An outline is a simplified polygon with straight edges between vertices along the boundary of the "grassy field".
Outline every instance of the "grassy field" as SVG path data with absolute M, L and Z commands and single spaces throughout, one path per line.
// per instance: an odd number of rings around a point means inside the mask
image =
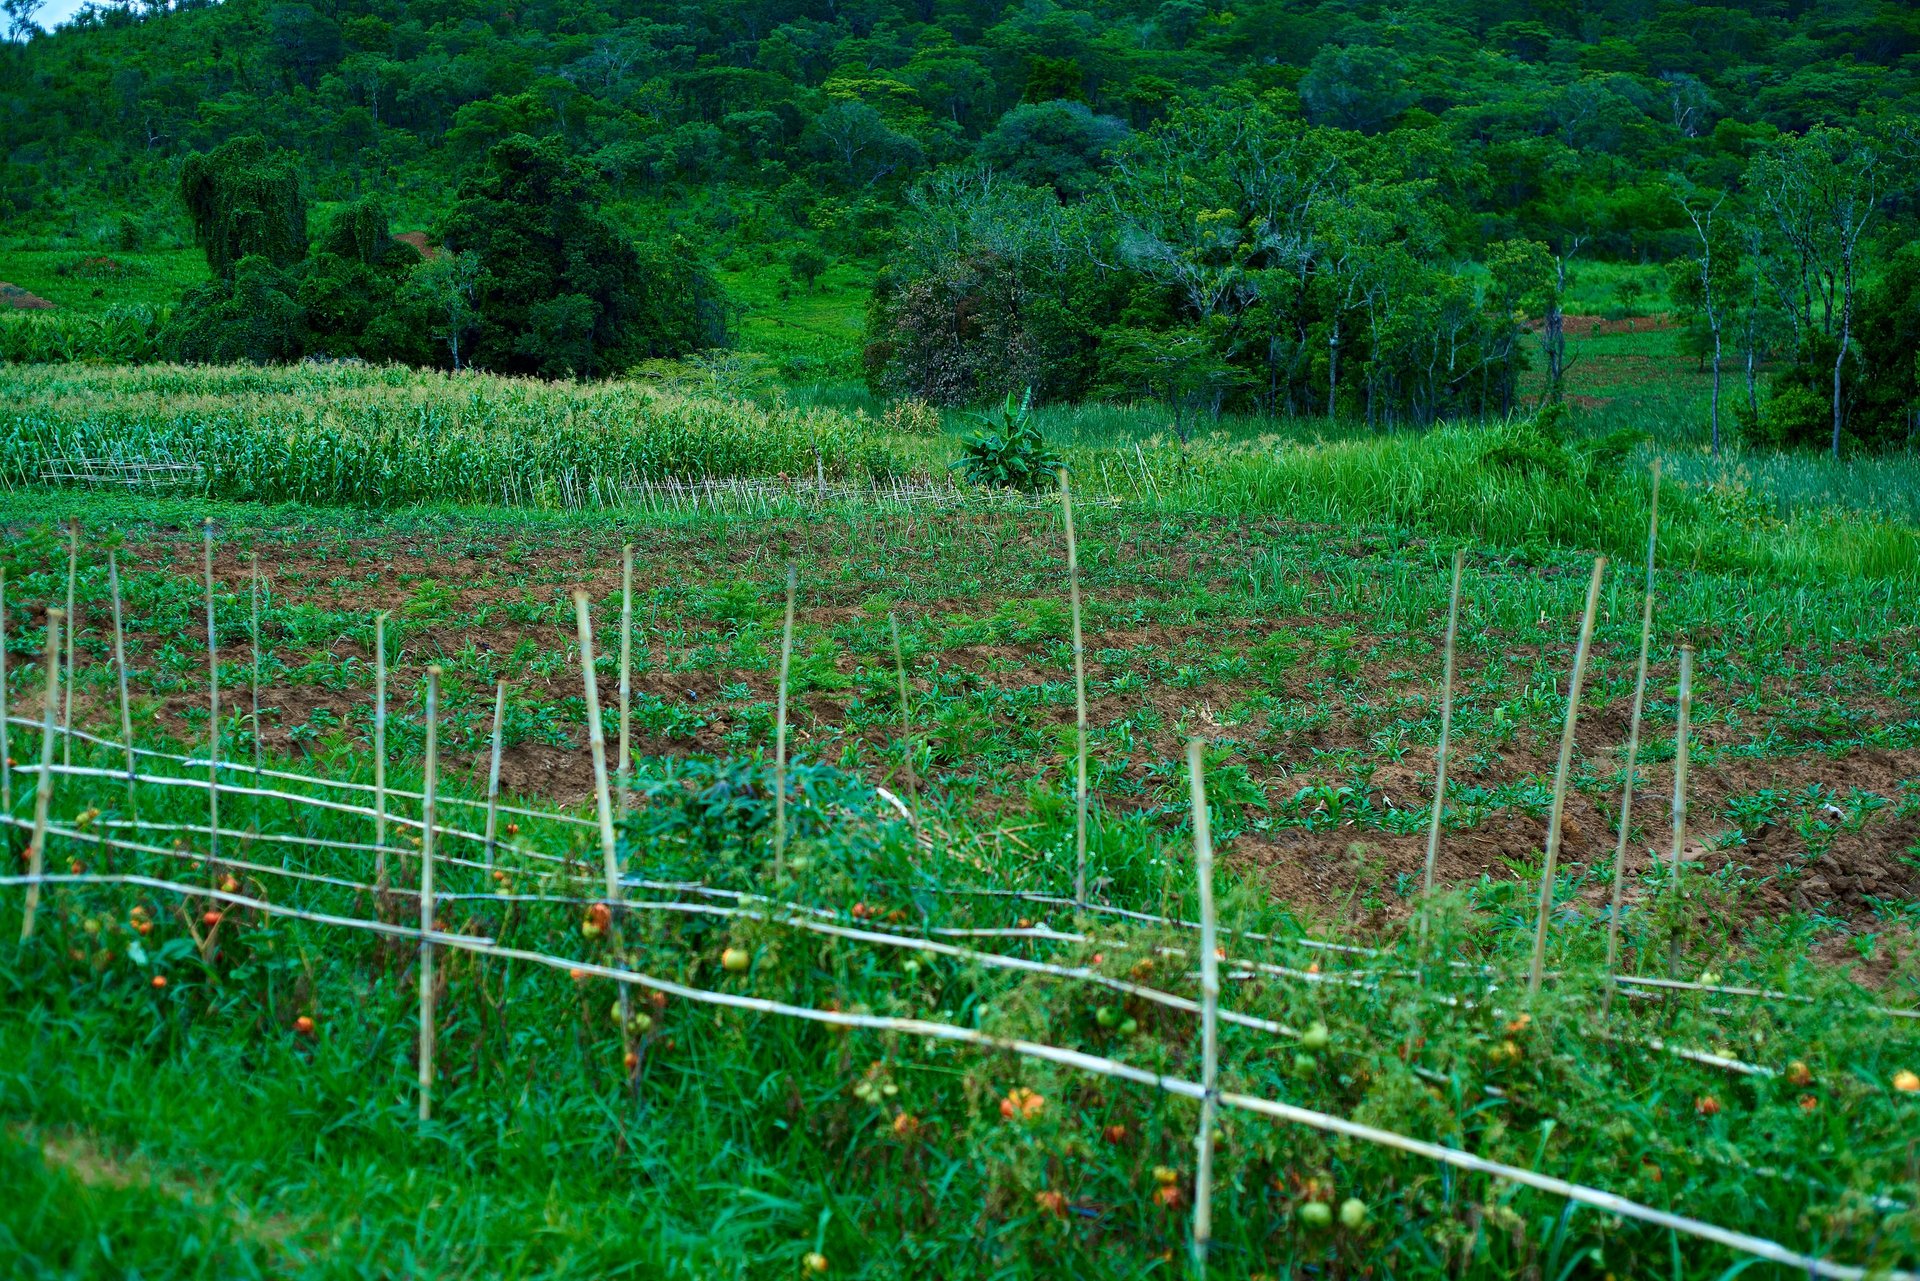
M 1587 556 L 1578 546 L 1473 550 L 1468 567 L 1432 952 L 1414 928 L 1429 812 L 1449 540 L 1404 530 L 1088 501 L 1079 512 L 1091 725 L 1090 910 L 999 896 L 1072 894 L 1074 690 L 1061 525 L 1048 509 L 783 500 L 740 511 L 365 510 L 21 491 L 7 499 L 11 691 L 16 715 L 35 716 L 42 607 L 65 592 L 60 518 L 83 520 L 76 720 L 118 736 L 102 539 L 119 540 L 136 741 L 155 751 L 206 741 L 199 518 L 214 516 L 227 759 L 251 760 L 251 556 L 263 565 L 260 746 L 270 765 L 369 784 L 372 614 L 389 613 L 391 786 L 419 790 L 427 667 L 442 669 L 436 730 L 450 795 L 483 795 L 496 682 L 506 683 L 502 775 L 511 798 L 580 815 L 593 792 L 569 591 L 589 590 L 599 629 L 598 691 L 612 735 L 620 547 L 636 547 L 633 729 L 641 803 L 619 834 L 631 898 L 619 951 L 581 935 L 600 865 L 592 827 L 523 817 L 490 876 L 469 841 L 443 836 L 442 928 L 556 958 L 551 967 L 443 946 L 435 1116 L 417 1122 L 413 947 L 266 913 L 287 908 L 407 921 L 414 904 L 369 893 L 371 821 L 286 800 L 223 797 L 224 855 L 208 865 L 204 790 L 145 783 L 133 822 L 114 749 L 75 750 L 108 777 L 59 782 L 52 867 L 167 879 L 189 896 L 121 884 L 49 886 L 35 945 L 6 951 L 0 1089 L 10 1187 L 0 1241 L 41 1276 L 793 1276 L 818 1251 L 836 1276 L 1135 1276 L 1183 1269 L 1197 1109 L 1191 1100 L 985 1045 L 705 1005 L 738 996 L 1058 1047 L 1186 1081 L 1201 1075 L 1191 962 L 1189 933 L 1101 910 L 1195 916 L 1183 743 L 1202 736 L 1231 970 L 1220 1068 L 1225 1089 L 1380 1126 L 1841 1259 L 1913 1266 L 1919 1256 L 1906 1149 L 1914 1101 L 1890 1085 L 1913 1061 L 1911 1027 L 1868 1008 L 1920 999 L 1920 732 L 1912 583 L 1847 578 L 1814 588 L 1741 570 L 1664 569 L 1623 917 L 1625 971 L 1793 993 L 1816 1003 L 1630 989 L 1603 1015 L 1608 890 L 1641 594 L 1630 565 L 1609 576 L 1579 725 L 1543 994 L 1524 996 L 1524 968 Z M 1230 1108 L 1219 1125 L 1213 1267 L 1220 1275 L 1725 1276 L 1741 1256 L 1539 1192 Z M 801 571 L 792 672 L 790 838 L 776 871 L 768 800 L 785 564 Z M 1698 647 L 1683 911 L 1664 866 L 1679 641 Z M 617 986 L 571 964 L 639 972 L 637 1032 L 608 1016 Z M 715 917 L 729 893 L 767 894 L 794 907 Z M 396 886 L 415 883 L 417 845 L 390 836 Z M 887 616 L 898 617 L 910 692 L 901 707 Z M 138 833 L 150 852 L 101 851 L 88 835 Z M 184 784 L 205 774 L 157 759 L 148 769 Z M 920 836 L 875 789 L 912 799 Z M 1353 1197 L 1356 1225 L 1314 1221 Z M 443 823 L 477 831 L 477 812 L 447 808 Z

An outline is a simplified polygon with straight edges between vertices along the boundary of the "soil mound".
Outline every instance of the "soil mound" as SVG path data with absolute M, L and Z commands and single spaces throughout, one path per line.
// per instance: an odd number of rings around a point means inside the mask
M 10 283 L 0 282 L 0 307 L 22 310 L 52 309 L 55 305 L 51 302 Z

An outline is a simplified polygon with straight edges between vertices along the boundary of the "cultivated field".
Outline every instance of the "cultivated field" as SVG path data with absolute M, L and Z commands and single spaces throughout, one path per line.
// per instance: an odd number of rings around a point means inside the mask
M 1789 491 L 1665 446 L 1654 610 L 1629 832 L 1617 833 L 1641 650 L 1650 487 L 1640 459 L 1514 427 L 1371 439 L 1070 437 L 1075 555 L 1057 496 L 987 497 L 949 484 L 950 434 L 900 434 L 878 413 L 683 387 L 572 387 L 358 369 L 207 371 L 62 368 L 10 371 L 1 412 L 11 848 L 46 821 L 32 942 L 5 953 L 0 1099 L 11 1128 L 0 1244 L 47 1274 L 369 1276 L 403 1265 L 458 1276 L 1136 1276 L 1184 1269 L 1205 1201 L 1218 1276 L 1846 1276 L 1920 1266 L 1912 1140 L 1920 1106 L 1920 731 L 1913 529 L 1890 502 L 1837 500 L 1838 473 Z M 1088 814 L 1080 881 L 1074 583 L 1083 642 Z M 44 707 L 47 612 L 71 602 L 78 633 Z M 208 626 L 218 639 L 218 765 L 209 769 Z M 1451 682 L 1446 651 L 1454 552 L 1464 552 Z M 1189 744 L 1197 742 L 1208 832 L 1196 831 Z M 1432 825 L 1441 725 L 1448 738 L 1445 804 Z M 1577 659 L 1595 555 L 1610 556 Z M 590 700 L 577 590 L 593 635 Z

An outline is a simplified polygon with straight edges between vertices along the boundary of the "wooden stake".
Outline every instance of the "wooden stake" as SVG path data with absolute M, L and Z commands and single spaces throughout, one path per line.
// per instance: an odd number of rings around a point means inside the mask
M 260 703 L 260 669 L 261 657 L 260 634 L 260 573 L 258 555 L 256 551 L 251 554 L 251 726 L 253 741 L 253 762 L 256 770 L 262 766 Z
M 1218 1106 L 1218 1054 L 1217 1031 L 1219 989 L 1216 916 L 1213 889 L 1213 860 L 1209 816 L 1205 797 L 1202 741 L 1195 737 L 1187 746 L 1200 912 L 1202 1061 L 1202 1101 L 1196 1144 L 1197 1153 L 1192 1238 L 1193 1263 L 1196 1274 L 1204 1276 L 1211 1237 L 1211 1204 L 1214 1131 Z
M 1675 918 L 1669 952 L 1668 977 L 1673 977 L 1678 967 L 1680 943 L 1678 913 L 1684 902 L 1681 890 L 1682 860 L 1687 831 L 1687 805 L 1689 748 L 1694 650 L 1690 644 L 1681 646 L 1679 679 L 1670 864 L 1671 885 L 1669 889 L 1675 909 Z
M 902 722 L 902 737 L 905 754 L 905 775 L 909 810 L 917 823 L 917 786 L 914 761 L 916 748 L 912 732 L 908 685 L 904 667 L 897 614 L 890 610 L 889 621 L 899 694 Z
M 385 612 L 376 615 L 374 622 L 375 702 L 373 717 L 374 791 L 373 795 L 374 839 L 376 849 L 375 882 L 383 892 L 388 884 L 387 845 L 386 749 L 387 687 L 384 634 Z
M 631 697 L 633 546 L 628 543 L 623 547 L 621 628 L 619 660 L 618 758 L 617 773 L 619 796 L 619 812 L 624 817 L 631 808 Z
M 1594 562 L 1569 688 L 1567 709 L 1558 759 L 1528 987 L 1530 997 L 1537 994 L 1543 980 L 1546 936 L 1550 920 L 1552 897 L 1562 836 L 1565 799 L 1570 774 L 1579 704 L 1606 558 L 1601 556 Z
M 1626 859 L 1630 836 L 1636 775 L 1638 741 L 1641 727 L 1650 655 L 1650 643 L 1655 601 L 1655 580 L 1660 459 L 1653 459 L 1646 581 L 1643 604 L 1642 630 L 1625 760 L 1625 771 L 1611 889 L 1607 955 L 1607 970 L 1610 979 L 1617 974 Z M 1609 1014 L 1617 985 L 1610 981 L 1602 996 L 1602 1016 Z
M 1456 641 L 1464 562 L 1464 549 L 1457 550 L 1454 558 L 1449 611 L 1444 650 L 1440 733 L 1436 759 L 1436 777 L 1433 810 L 1430 822 L 1424 876 L 1423 893 L 1430 898 L 1434 888 L 1438 850 L 1441 836 L 1449 752 Z M 1427 916 L 1422 912 L 1422 937 L 1427 931 Z
M 606 757 L 605 736 L 601 718 L 588 592 L 578 588 L 574 593 L 578 639 L 583 675 L 585 704 L 590 752 L 595 778 L 597 818 L 602 852 L 607 904 L 610 911 L 608 938 L 615 957 L 624 957 L 621 911 L 622 891 Z M 621 983 L 618 990 L 618 1008 L 624 1051 L 631 1056 L 633 1031 L 629 985 Z M 634 1079 L 635 1068 L 627 1067 L 629 1079 Z M 624 1062 L 634 1064 L 629 1056 Z
M 790 666 L 793 642 L 795 597 L 797 585 L 797 571 L 790 562 L 787 574 L 785 614 L 777 699 L 775 775 L 774 780 L 775 797 L 774 828 L 774 875 L 777 880 L 784 874 L 784 853 L 786 841 L 786 795 L 787 733 Z
M 126 760 L 129 817 L 137 819 L 136 790 L 136 765 L 130 702 L 129 677 L 124 638 L 123 605 L 117 567 L 116 549 L 108 547 L 109 586 L 113 620 L 113 644 L 121 717 L 121 733 Z
M 502 758 L 503 729 L 507 687 L 505 679 L 500 679 L 497 684 L 493 724 L 485 832 L 484 859 L 486 868 L 490 871 L 494 868 L 497 839 L 498 807 Z
M 214 549 L 214 521 L 209 516 L 203 523 L 204 569 L 209 681 L 209 747 L 208 768 L 209 776 L 210 854 L 217 859 L 219 854 L 219 803 L 218 766 L 220 743 L 218 671 L 213 569 Z
M 0 812 L 10 817 L 12 812 L 12 767 L 9 725 L 9 701 L 7 655 L 7 634 L 5 608 L 5 568 L 0 565 Z
M 65 660 L 66 680 L 61 719 L 62 739 L 62 765 L 71 766 L 72 743 L 71 739 L 74 672 L 75 635 L 78 630 L 77 592 L 77 569 L 80 523 L 78 517 L 69 517 L 69 564 L 66 589 L 65 617 L 67 621 Z
M 420 1011 L 419 1044 L 419 1120 L 424 1123 L 430 1119 L 435 1033 L 433 946 L 430 936 L 434 927 L 434 843 L 438 762 L 437 721 L 440 667 L 434 664 L 426 669 L 425 726 L 425 769 L 423 789 L 419 907 L 420 917 L 419 991 Z
M 1075 903 L 1083 909 L 1086 903 L 1086 886 L 1088 830 L 1088 712 L 1086 692 L 1080 590 L 1078 578 L 1077 546 L 1067 470 L 1062 467 L 1058 473 L 1067 548 L 1072 625 L 1072 647 L 1075 672 L 1077 756 L 1075 795 L 1076 826 L 1075 831 Z
M 23 942 L 32 937 L 40 894 L 40 879 L 45 869 L 45 852 L 53 779 L 53 746 L 56 734 L 60 687 L 60 633 L 65 611 L 49 608 L 47 616 L 47 636 L 45 652 L 45 676 L 41 762 L 36 791 L 33 833 L 29 851 L 28 875 L 32 878 L 26 888 L 21 938 Z

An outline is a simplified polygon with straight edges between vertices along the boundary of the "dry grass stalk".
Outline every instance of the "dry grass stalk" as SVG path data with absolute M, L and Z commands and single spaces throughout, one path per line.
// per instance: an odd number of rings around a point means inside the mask
M 1529 995 L 1539 992 L 1544 972 L 1546 936 L 1550 921 L 1552 898 L 1563 831 L 1565 800 L 1571 768 L 1580 699 L 1606 558 L 1600 557 L 1594 561 L 1569 687 L 1568 701 L 1557 765 L 1528 985 Z
M 1196 738 L 1188 741 L 1188 762 L 1200 914 L 1202 1062 L 1202 1098 L 1198 1132 L 1192 1248 L 1195 1272 L 1204 1277 L 1211 1237 L 1212 1210 L 1213 1140 L 1218 1104 L 1218 1018 L 1219 984 L 1210 824 L 1205 795 L 1202 741 Z
M 60 689 L 60 645 L 64 611 L 50 608 L 47 613 L 47 637 L 45 651 L 45 674 L 41 763 L 36 790 L 33 832 L 28 852 L 29 877 L 25 897 L 21 938 L 23 942 L 32 937 L 40 894 L 40 881 L 45 869 L 45 853 L 53 775 L 53 754 Z
M 908 795 L 909 818 L 912 822 L 917 811 L 917 782 L 915 772 L 916 745 L 913 738 L 908 685 L 904 666 L 897 614 L 891 611 L 888 616 L 899 694 L 902 722 L 902 739 L 905 758 L 905 778 Z
M 1088 707 L 1086 690 L 1080 585 L 1078 577 L 1077 543 L 1068 475 L 1063 467 L 1058 474 L 1066 541 L 1072 623 L 1072 645 L 1075 679 L 1076 707 L 1075 856 L 1075 902 L 1083 908 L 1086 902 L 1086 885 L 1088 830 Z
M 777 880 L 784 874 L 784 855 L 786 840 L 786 792 L 787 736 L 791 656 L 793 646 L 795 599 L 797 584 L 797 571 L 790 562 L 787 570 L 785 614 L 777 696 L 774 791 L 774 828 L 773 837 L 774 873 Z
M 116 549 L 108 547 L 108 574 L 113 623 L 113 654 L 116 672 L 121 719 L 121 735 L 124 748 L 127 774 L 127 801 L 129 815 L 137 818 L 136 759 L 133 738 L 128 669 L 124 636 L 124 611 L 117 566 Z M 0 666 L 0 684 L 4 684 L 4 668 Z M 4 715 L 4 706 L 0 703 L 0 715 Z M 4 735 L 0 733 L 0 744 L 4 744 Z
M 498 820 L 498 802 L 501 774 L 504 719 L 506 700 L 506 681 L 502 679 L 497 682 L 491 742 L 487 808 L 485 825 L 484 864 L 490 871 L 494 866 L 497 840 Z
M 434 877 L 435 792 L 437 788 L 438 760 L 437 716 L 441 670 L 437 665 L 427 667 L 425 705 L 425 762 L 424 767 L 419 904 L 420 921 L 419 986 L 420 1012 L 419 1041 L 419 1119 L 423 1122 L 430 1120 L 434 1046 L 434 1017 L 433 934 L 435 908 Z
M 1682 645 L 1680 653 L 1677 726 L 1676 730 L 1669 893 L 1672 897 L 1674 921 L 1668 960 L 1668 978 L 1674 977 L 1678 967 L 1680 947 L 1680 928 L 1679 915 L 1684 903 L 1681 881 L 1683 869 L 1682 859 L 1687 835 L 1687 802 L 1694 649 L 1691 645 Z
M 1654 608 L 1660 462 L 1656 457 L 1652 464 L 1652 489 L 1650 509 L 1646 579 L 1641 636 L 1625 760 L 1620 815 L 1612 879 L 1608 929 L 1607 972 L 1610 977 L 1617 975 L 1626 860 L 1631 830 L 1638 748 L 1647 679 Z M 1602 1015 L 1610 1013 L 1616 985 L 1610 982 L 1604 992 Z
M 575 590 L 574 599 L 590 751 L 594 771 L 596 804 L 607 901 L 610 912 L 607 936 L 615 956 L 624 956 L 621 910 L 622 891 L 606 757 L 605 736 L 600 711 L 589 599 L 586 590 Z M 629 987 L 624 983 L 618 988 L 619 1012 L 623 1045 L 629 1057 L 632 1052 L 632 1019 Z
M 75 669 L 75 637 L 79 624 L 77 604 L 77 575 L 80 529 L 80 520 L 77 516 L 69 518 L 69 559 L 66 586 L 65 609 L 66 627 L 64 664 L 68 677 L 63 697 L 63 708 L 60 720 L 62 732 L 62 765 L 70 765 L 72 750 L 71 732 L 73 725 L 73 673 Z

